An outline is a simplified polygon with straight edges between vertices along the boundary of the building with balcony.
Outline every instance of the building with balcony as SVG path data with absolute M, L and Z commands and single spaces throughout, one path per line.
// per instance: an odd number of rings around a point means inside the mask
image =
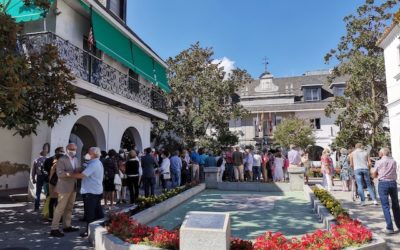
M 324 111 L 329 102 L 333 100 L 334 96 L 343 96 L 346 83 L 344 79 L 337 79 L 332 83 L 328 83 L 328 77 L 331 71 L 315 71 L 313 72 L 307 72 L 301 76 L 287 77 L 280 77 L 276 78 L 268 72 L 262 74 L 259 79 L 255 80 L 250 84 L 239 91 L 240 103 L 251 113 L 246 118 L 238 120 L 232 120 L 230 123 L 230 130 L 239 132 L 239 143 L 242 145 L 257 145 L 259 148 L 269 146 L 273 141 L 273 133 L 275 129 L 283 120 L 291 117 L 295 117 L 303 119 L 313 128 L 316 139 L 316 145 L 322 147 L 328 147 L 333 141 L 340 128 L 334 124 L 337 116 L 326 117 Z
M 384 49 L 385 69 L 386 75 L 387 95 L 388 103 L 386 104 L 388 111 L 390 130 L 391 144 L 392 154 L 398 163 L 400 163 L 400 24 L 395 22 L 386 30 L 386 31 L 378 43 L 379 46 Z M 400 172 L 397 173 L 400 180 Z
M 75 142 L 78 146 L 78 157 L 82 156 L 90 146 L 99 146 L 102 150 L 115 149 L 136 149 L 140 151 L 150 146 L 150 130 L 154 119 L 167 119 L 164 93 L 170 91 L 166 74 L 167 65 L 149 46 L 126 25 L 126 0 L 51 0 L 51 8 L 46 13 L 34 7 L 23 7 L 23 1 L 12 0 L 7 12 L 23 25 L 23 32 L 19 39 L 18 48 L 21 53 L 29 53 L 46 44 L 56 45 L 60 56 L 76 78 L 71 83 L 76 87 L 75 100 L 78 109 L 76 114 L 62 117 L 52 129 L 43 124 L 39 127 L 37 135 L 21 138 L 12 131 L 1 129 L 2 147 L 0 151 L 0 162 L 7 161 L 31 166 L 33 161 L 47 142 L 50 146 L 50 154 L 52 155 L 56 147 L 65 146 L 70 142 Z M 9 189 L 28 185 L 28 174 L 24 173 L 17 176 L 0 177 L 0 189 Z M 91 28 L 94 36 L 93 46 L 89 45 Z

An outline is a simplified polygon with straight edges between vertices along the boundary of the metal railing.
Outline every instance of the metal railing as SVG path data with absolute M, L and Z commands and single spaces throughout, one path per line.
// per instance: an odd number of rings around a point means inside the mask
M 70 69 L 74 76 L 97 86 L 101 89 L 111 93 L 116 94 L 155 110 L 166 113 L 166 99 L 161 90 L 154 86 L 141 83 L 137 80 L 109 65 L 99 58 L 92 54 L 72 44 L 68 41 L 51 32 L 44 32 L 42 33 L 35 33 L 23 35 L 19 39 L 18 50 L 23 53 L 27 53 L 37 51 L 46 44 L 51 44 L 57 47 L 60 58 L 65 62 L 66 66 Z

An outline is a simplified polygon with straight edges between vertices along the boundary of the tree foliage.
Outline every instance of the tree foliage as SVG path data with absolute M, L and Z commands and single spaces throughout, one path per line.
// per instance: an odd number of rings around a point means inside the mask
M 214 139 L 223 138 L 227 135 L 227 131 L 230 119 L 242 117 L 246 112 L 242 106 L 233 100 L 236 92 L 243 86 L 251 81 L 251 77 L 245 70 L 239 69 L 234 69 L 230 74 L 226 74 L 220 64 L 213 61 L 213 50 L 210 48 L 202 48 L 198 42 L 180 53 L 175 58 L 169 58 L 167 62 L 169 67 L 169 81 L 172 91 L 169 96 L 168 111 L 168 121 L 165 122 L 161 121 L 156 122 L 153 132 L 156 137 L 160 137 L 165 131 L 172 131 L 177 137 L 181 138 L 185 145 L 189 146 L 193 146 L 196 141 L 207 139 L 206 133 L 207 129 L 212 129 L 216 131 Z
M 344 19 L 346 26 L 346 34 L 342 36 L 336 49 L 332 49 L 325 57 L 326 62 L 336 59 L 339 63 L 334 69 L 332 80 L 337 77 L 344 76 L 349 77 L 345 91 L 344 97 L 336 97 L 327 107 L 325 111 L 328 116 L 334 113 L 338 113 L 338 117 L 336 123 L 341 129 L 335 141 L 339 147 L 350 147 L 359 142 L 371 145 L 375 149 L 388 143 L 388 138 L 387 133 L 383 127 L 383 121 L 387 115 L 386 102 L 386 96 L 385 71 L 383 55 L 383 50 L 376 45 L 378 41 L 392 17 L 394 7 L 398 4 L 398 0 L 387 0 L 377 5 L 374 0 L 366 0 L 365 3 L 358 8 L 355 14 L 348 15 Z
M 282 121 L 276 128 L 273 134 L 274 136 L 274 141 L 281 146 L 289 148 L 290 144 L 294 144 L 298 146 L 303 149 L 310 145 L 315 145 L 315 137 L 312 130 L 310 126 L 305 120 L 297 118 L 289 118 Z
M 36 49 L 27 53 L 23 53 L 18 45 L 21 41 L 19 34 L 22 28 L 13 18 L 6 14 L 6 9 L 8 6 L 9 1 L 0 7 L 0 80 L 0 127 L 14 130 L 23 137 L 36 132 L 37 127 L 41 121 L 46 122 L 48 126 L 52 127 L 61 116 L 64 116 L 76 111 L 76 107 L 73 102 L 74 94 L 74 90 L 70 82 L 73 78 L 70 71 L 59 57 L 57 48 L 50 44 Z M 35 4 L 40 7 L 46 9 L 50 8 L 49 1 L 30 1 L 24 0 L 25 4 Z

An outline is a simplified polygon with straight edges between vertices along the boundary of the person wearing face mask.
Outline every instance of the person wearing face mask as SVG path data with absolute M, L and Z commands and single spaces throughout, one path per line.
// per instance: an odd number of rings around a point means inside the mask
M 84 157 L 87 162 L 87 166 L 82 173 L 75 173 L 71 174 L 72 178 L 82 179 L 81 192 L 83 198 L 84 204 L 84 216 L 87 223 L 86 229 L 79 235 L 82 237 L 86 237 L 88 233 L 89 224 L 94 221 L 104 218 L 104 213 L 101 204 L 102 195 L 103 191 L 103 184 L 104 170 L 103 165 L 100 160 L 101 153 L 100 148 L 96 147 L 92 147 Z
M 79 173 L 81 169 L 76 154 L 77 146 L 73 143 L 69 143 L 66 148 L 66 154 L 59 158 L 56 165 L 56 172 L 58 179 L 55 190 L 58 194 L 58 203 L 54 213 L 51 229 L 50 235 L 56 237 L 63 237 L 64 235 L 59 229 L 59 224 L 62 216 L 63 220 L 63 229 L 64 233 L 72 232 L 80 230 L 76 227 L 72 227 L 71 223 L 72 217 L 72 212 L 76 196 L 77 186 L 77 180 L 70 176 L 75 173 Z

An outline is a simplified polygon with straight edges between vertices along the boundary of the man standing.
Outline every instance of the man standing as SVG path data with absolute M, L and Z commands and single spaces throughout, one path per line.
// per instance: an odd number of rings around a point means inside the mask
M 71 177 L 72 173 L 77 173 L 81 170 L 76 155 L 77 146 L 73 143 L 69 143 L 67 147 L 67 154 L 63 156 L 57 161 L 56 168 L 56 172 L 58 179 L 55 190 L 58 194 L 58 204 L 54 212 L 54 216 L 52 222 L 50 235 L 56 237 L 63 237 L 64 235 L 59 229 L 59 224 L 62 216 L 63 218 L 63 229 L 64 233 L 78 231 L 79 228 L 71 226 L 72 212 L 76 196 L 77 186 L 77 180 Z
M 193 149 L 190 156 L 191 161 L 192 165 L 192 181 L 199 181 L 199 169 L 200 169 L 199 165 L 200 159 L 200 155 L 195 151 L 197 150 Z
M 181 178 L 182 162 L 181 158 L 179 156 L 179 151 L 175 151 L 173 155 L 170 159 L 171 168 L 172 180 L 172 188 L 174 188 L 180 186 L 181 182 Z
M 294 144 L 291 144 L 290 147 L 290 151 L 288 153 L 289 167 L 300 167 L 301 165 L 301 155 Z
M 40 204 L 40 198 L 42 190 L 43 187 L 46 182 L 48 182 L 48 172 L 44 168 L 44 163 L 47 158 L 47 156 L 46 158 L 47 152 L 43 150 L 40 154 L 40 155 L 34 162 L 31 175 L 33 184 L 36 184 L 36 193 L 35 204 L 34 208 L 36 212 L 39 208 Z
M 390 209 L 389 196 L 390 196 L 392 204 L 392 210 L 395 223 L 398 229 L 400 229 L 400 208 L 398 198 L 398 191 L 396 179 L 397 179 L 397 172 L 396 174 L 397 165 L 394 159 L 390 155 L 390 150 L 387 148 L 382 148 L 379 152 L 380 160 L 375 163 L 375 168 L 373 174 L 373 176 L 378 178 L 379 181 L 378 186 L 378 190 L 385 219 L 387 227 L 384 231 L 387 234 L 394 234 L 394 230 L 391 217 Z
M 243 155 L 241 151 L 240 153 L 240 147 L 238 146 L 237 145 L 235 153 L 234 151 L 232 157 L 233 158 L 234 170 L 235 180 L 238 181 L 238 180 L 243 181 L 244 177 L 243 168 Z
M 96 147 L 91 147 L 88 152 L 85 156 L 85 160 L 88 160 L 87 165 L 85 169 L 82 173 L 74 173 L 70 176 L 74 178 L 82 179 L 81 189 L 81 193 L 83 198 L 84 204 L 84 217 L 87 223 L 86 230 L 81 233 L 81 237 L 86 237 L 88 233 L 89 224 L 92 222 L 103 218 L 104 216 L 103 210 L 101 206 L 101 202 L 103 190 L 103 185 L 104 169 L 102 164 L 100 160 L 101 152 L 100 148 Z
M 144 189 L 145 193 L 145 197 L 149 197 L 149 195 L 154 196 L 154 189 L 156 180 L 155 179 L 155 167 L 157 164 L 151 154 L 151 148 L 147 148 L 143 151 L 145 151 L 145 155 L 141 158 L 141 163 L 143 174 L 142 176 L 143 180 Z
M 374 189 L 372 187 L 369 170 L 371 163 L 370 158 L 367 151 L 362 148 L 364 146 L 360 143 L 355 144 L 355 149 L 352 153 L 350 157 L 350 166 L 353 168 L 357 185 L 358 193 L 361 200 L 360 205 L 365 206 L 365 198 L 363 186 L 363 179 L 367 185 L 368 191 L 372 199 L 374 204 L 377 205 Z
M 226 153 L 226 166 L 227 176 L 227 180 L 231 182 L 235 179 L 233 163 L 233 147 L 230 147 L 228 151 Z
M 245 168 L 245 174 L 244 176 L 246 181 L 252 181 L 253 172 L 252 174 L 253 162 L 254 162 L 253 159 L 252 151 L 250 149 L 246 149 L 245 152 L 245 162 L 244 160 Z

